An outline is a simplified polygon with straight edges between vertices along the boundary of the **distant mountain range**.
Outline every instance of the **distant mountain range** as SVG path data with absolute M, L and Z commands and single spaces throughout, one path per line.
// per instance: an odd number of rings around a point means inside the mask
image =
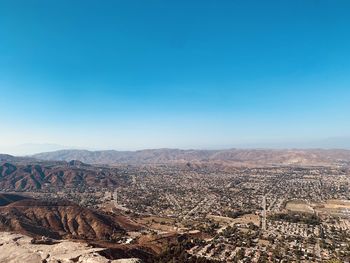
M 92 164 L 107 165 L 130 164 L 158 164 L 195 163 L 215 163 L 231 165 L 291 165 L 350 165 L 350 150 L 334 149 L 239 149 L 217 150 L 191 150 L 169 149 L 149 149 L 151 150 L 129 151 L 117 151 L 113 150 L 99 151 L 77 150 L 61 150 L 36 154 L 30 157 L 41 160 L 58 161 L 63 161 L 78 160 L 85 163 Z

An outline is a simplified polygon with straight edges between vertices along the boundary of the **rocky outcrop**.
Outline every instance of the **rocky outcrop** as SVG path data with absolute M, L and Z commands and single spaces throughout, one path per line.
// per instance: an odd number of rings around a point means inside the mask
M 31 263 L 43 263 L 41 262 L 54 263 L 62 262 L 69 263 L 142 263 L 139 259 L 134 258 L 128 259 L 111 260 L 104 257 L 99 253 L 105 250 L 104 248 L 93 248 L 82 242 L 74 242 L 65 240 L 56 242 L 52 245 L 34 244 L 31 243 L 31 238 L 24 235 L 7 232 L 0 232 L 0 262 L 13 263 L 18 263 L 22 262 Z

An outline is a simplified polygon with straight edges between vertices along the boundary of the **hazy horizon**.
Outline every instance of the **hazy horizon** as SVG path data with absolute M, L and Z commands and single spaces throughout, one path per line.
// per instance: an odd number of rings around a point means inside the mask
M 182 147 L 172 146 L 154 147 L 150 146 L 146 147 L 127 148 L 113 147 L 113 146 L 105 148 L 92 147 L 70 146 L 56 144 L 42 143 L 31 143 L 15 145 L 0 145 L 0 154 L 8 154 L 18 156 L 28 156 L 39 153 L 66 150 L 77 150 L 100 151 L 112 150 L 119 151 L 132 151 L 160 149 L 170 149 L 193 150 L 216 150 L 239 149 L 272 149 L 270 150 L 279 149 L 339 149 L 350 150 L 350 138 L 328 138 L 326 139 L 317 141 L 299 142 L 294 141 L 274 143 L 253 143 L 225 145 L 219 145 L 191 147 Z

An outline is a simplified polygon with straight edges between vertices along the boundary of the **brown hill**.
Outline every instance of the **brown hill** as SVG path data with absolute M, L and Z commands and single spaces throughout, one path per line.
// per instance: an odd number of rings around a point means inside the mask
M 115 187 L 119 185 L 125 185 L 129 178 L 123 175 L 118 175 L 118 170 L 113 168 L 101 168 L 88 165 L 76 161 L 69 163 L 58 163 L 53 165 L 49 163 L 25 164 L 0 163 L 0 189 L 7 191 L 47 190 L 51 189 L 56 190 L 64 188 L 84 189 L 90 187 Z
M 91 240 L 112 240 L 125 232 L 118 222 L 117 219 L 101 212 L 81 207 L 71 202 L 65 201 L 43 201 L 17 195 L 8 195 L 0 195 L 0 203 L 3 204 L 0 208 L 0 230 L 5 231 L 11 231 L 32 236 L 45 236 L 57 239 L 64 238 L 73 238 Z

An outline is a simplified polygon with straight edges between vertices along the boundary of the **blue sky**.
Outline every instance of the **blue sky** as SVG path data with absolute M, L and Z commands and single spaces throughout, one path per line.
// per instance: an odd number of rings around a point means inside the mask
M 241 1 L 142 1 L 134 0 L 88 1 L 61 1 L 2 0 L 0 4 L 0 118 L 2 128 L 0 132 L 0 147 L 29 143 L 48 143 L 73 147 L 103 149 L 131 149 L 169 147 L 192 148 L 219 148 L 249 145 L 290 145 L 307 146 L 308 142 L 331 138 L 350 138 L 350 30 L 350 2 L 345 0 Z

